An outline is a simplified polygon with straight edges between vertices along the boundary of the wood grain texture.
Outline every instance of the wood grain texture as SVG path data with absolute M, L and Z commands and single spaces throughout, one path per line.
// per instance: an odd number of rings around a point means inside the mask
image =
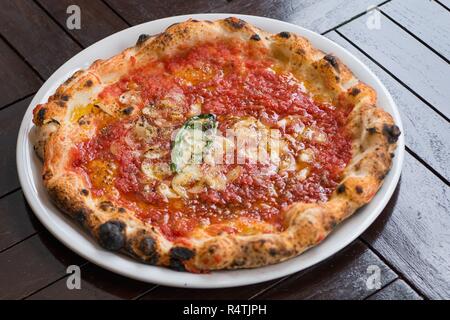
M 66 274 L 66 270 L 69 265 L 79 265 L 85 262 L 84 260 L 70 251 L 46 231 L 37 234 L 0 254 L 0 299 L 18 299 L 23 298 L 37 290 L 57 280 Z
M 3 179 L 0 179 L 0 196 L 19 187 L 16 164 L 16 148 L 17 136 L 23 116 L 32 98 L 27 98 L 8 107 L 0 112 L 0 122 L 1 126 L 0 135 L 1 154 L 0 159 L 0 175 Z
M 406 283 L 402 279 L 397 279 L 392 283 L 383 288 L 367 299 L 370 300 L 423 300 L 423 298 L 418 294 Z
M 0 32 L 17 50 L 39 73 L 43 78 L 47 78 L 61 65 L 82 49 L 65 34 L 63 30 L 42 10 L 33 1 L 25 0 L 3 0 L 1 8 Z
M 94 1 L 90 0 L 38 0 L 38 3 L 57 20 L 59 24 L 79 42 L 85 47 L 112 34 L 128 27 L 128 25 L 118 16 L 103 2 L 98 0 Z M 81 13 L 81 29 L 68 30 L 66 22 L 69 15 L 66 11 L 70 5 L 75 5 L 79 6 Z
M 406 1 L 398 0 L 394 0 L 383 6 L 382 11 L 420 39 L 448 59 L 450 58 L 450 13 L 445 10 L 437 3 L 433 1 L 423 0 L 412 0 Z
M 390 282 L 398 276 L 386 265 L 363 243 L 358 240 L 334 256 L 309 269 L 294 275 L 255 298 L 257 299 L 317 299 L 364 299 L 377 290 L 376 288 L 368 288 L 366 283 L 369 277 L 372 273 L 368 272 L 368 267 L 373 265 L 380 267 L 380 279 L 382 286 Z
M 68 278 L 64 277 L 56 282 L 33 295 L 28 298 L 34 300 L 49 299 L 53 299 L 57 298 L 63 300 L 106 300 L 129 299 L 133 299 L 152 289 L 155 285 L 150 284 L 130 279 L 113 273 L 89 263 L 81 268 L 81 289 L 68 289 L 67 282 Z
M 40 79 L 34 72 L 4 41 L 0 39 L 0 78 L 3 79 L 2 84 L 0 87 L 0 108 L 36 91 L 39 87 L 41 83 Z
M 404 132 L 406 140 L 406 144 L 410 149 L 438 172 L 450 182 L 450 148 L 447 147 L 450 140 L 450 124 L 444 119 L 432 110 L 424 103 L 381 68 L 347 41 L 335 32 L 332 32 L 326 35 L 330 39 L 334 41 L 349 51 L 358 58 L 376 74 L 389 91 L 399 109 L 404 128 Z
M 228 1 L 224 0 L 210 1 L 205 0 L 185 1 L 181 1 L 171 0 L 162 2 L 155 0 L 150 1 L 138 0 L 125 1 L 119 0 L 106 0 L 117 12 L 133 25 L 165 17 L 190 13 L 212 13 L 210 12 L 222 13 L 247 14 L 268 17 L 294 23 L 320 33 L 324 32 L 367 10 L 370 6 L 380 4 L 383 0 L 338 0 L 316 1 L 311 0 L 303 1 L 296 1 L 292 0 L 288 1 L 279 0 L 271 1 L 249 0 L 240 0 Z
M 450 92 L 448 79 L 450 79 L 450 66 L 443 60 L 391 21 L 382 15 L 380 16 L 381 22 L 381 27 L 379 30 L 375 29 L 370 30 L 366 25 L 367 16 L 365 15 L 341 27 L 338 30 L 360 48 L 388 70 L 437 109 L 448 118 L 450 117 Z
M 43 229 L 42 225 L 37 220 L 28 205 L 21 191 L 20 190 L 0 199 L 0 252 L 1 252 L 17 243 L 34 234 L 39 230 Z
M 384 211 L 371 227 L 362 235 L 364 239 L 413 285 L 428 297 L 450 299 L 450 252 L 449 248 L 450 240 L 450 188 L 429 171 L 424 169 L 418 161 L 406 152 L 405 162 L 399 187 L 399 195 L 395 202 L 393 210 Z

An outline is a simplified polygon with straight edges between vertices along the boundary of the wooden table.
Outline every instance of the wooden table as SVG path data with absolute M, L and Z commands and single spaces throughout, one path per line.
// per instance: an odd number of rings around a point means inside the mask
M 0 145 L 0 298 L 25 299 L 173 299 L 179 298 L 222 299 L 436 299 L 450 298 L 450 68 L 450 1 L 358 0 L 261 1 L 253 0 L 215 1 L 61 0 L 1 0 L 0 15 L 0 77 L 3 81 L 0 87 Z M 278 280 L 238 288 L 211 290 L 192 290 L 171 288 L 134 281 L 103 270 L 73 253 L 50 235 L 36 219 L 25 201 L 18 181 L 15 162 L 15 148 L 17 133 L 23 114 L 40 85 L 62 64 L 75 54 L 96 41 L 129 26 L 168 16 L 202 12 L 227 12 L 266 16 L 297 24 L 322 34 L 346 48 L 370 67 L 389 89 L 400 110 L 404 125 L 407 148 L 402 177 L 394 195 L 380 217 L 362 236 L 336 255 L 311 268 Z M 66 289 L 67 265 L 81 265 L 82 290 Z M 76 3 L 81 9 L 81 30 L 66 29 L 67 7 Z M 376 264 L 381 270 L 381 289 L 368 289 L 366 282 L 369 275 L 367 267 Z M 377 9 L 366 12 L 370 5 L 378 5 Z M 378 18 L 380 29 L 369 28 L 377 25 Z

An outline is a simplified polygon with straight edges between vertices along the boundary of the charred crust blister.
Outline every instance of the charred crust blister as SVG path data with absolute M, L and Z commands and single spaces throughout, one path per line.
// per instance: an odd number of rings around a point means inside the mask
M 337 188 L 337 190 L 336 188 L 338 194 L 344 193 L 346 189 L 346 188 L 344 184 L 340 184 Z
M 68 95 L 62 95 L 61 98 L 61 100 L 67 102 L 70 98 L 70 96 Z
M 141 34 L 138 38 L 137 43 L 136 41 L 136 46 L 141 46 L 146 40 L 150 38 L 150 35 L 146 34 Z
M 39 123 L 43 123 L 44 119 L 45 121 L 45 117 L 47 110 L 47 109 L 43 107 L 44 108 L 39 109 L 38 113 L 37 114 L 37 119 Z
M 135 108 L 131 106 L 129 107 L 128 107 L 122 110 L 122 112 L 124 115 L 128 115 L 132 114 L 132 113 L 134 109 Z
M 146 256 L 151 256 L 155 254 L 156 252 L 156 242 L 152 237 L 148 236 L 145 236 L 140 242 L 139 248 L 142 253 Z
M 88 196 L 89 195 L 89 191 L 86 189 L 81 189 L 80 192 L 83 196 Z
M 125 213 L 126 211 L 126 209 L 122 207 L 120 207 L 119 209 L 118 207 L 118 212 L 121 213 Z
M 287 39 L 291 37 L 289 36 L 291 36 L 289 32 L 284 31 L 279 33 L 278 34 L 279 37 Z
M 91 87 L 93 85 L 93 81 L 90 79 L 85 82 L 85 87 Z
M 355 87 L 351 89 L 350 95 L 352 96 L 356 96 L 362 91 L 358 88 Z
M 184 247 L 174 247 L 170 250 L 169 254 L 170 258 L 170 268 L 171 268 L 178 271 L 186 271 L 183 261 L 191 259 L 195 255 L 194 251 Z
M 355 187 L 355 189 L 356 193 L 361 194 L 362 194 L 364 190 L 363 189 L 362 187 L 358 185 L 358 186 Z
M 249 38 L 252 40 L 256 41 L 260 41 L 261 39 L 259 35 L 255 33 L 256 34 L 254 34 Z
M 181 261 L 174 259 L 171 258 L 169 267 L 174 270 L 177 271 L 186 271 L 186 269 L 184 265 Z
M 242 20 L 235 17 L 228 17 L 230 18 L 226 18 L 225 20 L 232 28 L 237 29 L 242 29 L 246 24 L 246 22 Z
M 115 251 L 119 250 L 124 246 L 125 242 L 125 234 L 124 232 L 125 228 L 125 224 L 121 221 L 116 220 L 112 220 L 101 224 L 98 230 L 98 237 L 100 245 L 109 250 Z
M 371 127 L 366 129 L 369 133 L 369 134 L 373 134 L 377 133 L 377 129 L 375 127 Z
M 114 211 L 115 209 L 115 208 L 112 202 L 108 201 L 103 201 L 99 204 L 99 208 L 104 211 Z
M 87 216 L 87 214 L 86 210 L 82 209 L 75 212 L 74 217 L 75 220 L 82 225 L 83 225 L 86 220 Z
M 392 144 L 397 142 L 398 139 L 401 134 L 401 132 L 398 126 L 394 125 L 384 124 L 383 127 L 383 133 L 386 137 L 388 141 L 388 143 Z
M 172 259 L 176 259 L 182 261 L 191 259 L 195 255 L 194 251 L 184 247 L 173 247 L 170 251 L 170 256 Z
M 338 73 L 339 71 L 339 65 L 337 59 L 331 54 L 326 54 L 323 59 L 329 63 Z

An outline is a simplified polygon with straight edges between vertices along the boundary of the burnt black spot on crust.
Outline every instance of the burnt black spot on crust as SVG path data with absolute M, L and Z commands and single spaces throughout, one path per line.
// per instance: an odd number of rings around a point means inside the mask
M 354 87 L 354 89 L 353 87 L 350 93 L 350 95 L 355 96 L 356 96 L 362 91 L 358 88 Z
M 171 258 L 169 267 L 174 270 L 177 271 L 186 271 L 186 269 L 184 265 L 181 261 L 174 259 L 172 259 Z
M 336 58 L 331 54 L 326 54 L 323 59 L 329 63 L 338 73 L 339 71 L 339 66 Z
M 85 209 L 81 209 L 77 211 L 76 211 L 74 215 L 74 219 L 79 223 L 83 225 L 85 222 L 87 218 L 87 211 Z
M 269 252 L 269 255 L 273 257 L 277 255 L 278 252 L 277 251 L 275 248 L 270 248 L 268 252 Z
M 145 236 L 140 242 L 139 248 L 143 254 L 147 256 L 151 256 L 155 254 L 156 252 L 156 242 L 152 237 L 148 236 Z
M 111 211 L 115 209 L 115 208 L 112 202 L 108 201 L 102 201 L 99 205 L 100 209 L 104 211 Z
M 136 46 L 141 46 L 146 40 L 150 38 L 150 35 L 146 34 L 141 34 L 138 38 L 137 43 L 136 41 Z
M 124 246 L 125 242 L 125 235 L 124 231 L 125 229 L 125 225 L 122 221 L 114 220 L 106 222 L 101 225 L 98 230 L 98 237 L 100 245 L 109 250 L 113 250 L 115 251 L 119 250 Z
M 363 192 L 363 188 L 361 186 L 357 185 L 355 188 L 355 190 L 358 194 L 362 194 Z
M 338 194 L 344 193 L 346 189 L 346 188 L 344 184 L 340 184 L 337 188 L 337 190 L 336 188 Z
M 256 41 L 260 41 L 261 39 L 259 35 L 258 34 L 254 34 L 249 38 L 252 40 Z
M 90 79 L 86 81 L 85 86 L 87 87 L 91 87 L 93 85 L 93 81 Z
M 125 213 L 126 211 L 126 209 L 121 207 L 119 209 L 118 207 L 118 212 L 121 213 Z
M 279 37 L 287 39 L 291 37 L 289 36 L 291 36 L 289 32 L 284 31 L 279 33 L 278 34 Z
M 43 123 L 44 119 L 45 121 L 45 117 L 47 110 L 47 109 L 43 107 L 44 108 L 39 109 L 38 113 L 37 114 L 37 119 L 39 123 Z
M 195 255 L 194 251 L 184 247 L 173 247 L 170 251 L 169 253 L 171 258 L 174 259 L 181 260 L 179 261 L 187 260 L 191 259 Z
M 242 20 L 235 17 L 230 17 L 225 19 L 225 21 L 233 28 L 238 29 L 242 29 L 246 24 L 246 22 Z
M 395 153 L 390 153 L 390 157 L 393 158 L 395 157 Z
M 82 195 L 87 196 L 89 195 L 89 191 L 86 189 L 81 189 L 80 192 Z
M 395 125 L 392 125 L 384 124 L 383 129 L 383 133 L 386 137 L 389 143 L 392 144 L 396 142 L 397 142 L 398 138 L 399 137 L 401 133 L 399 128 Z
M 59 107 L 64 108 L 66 106 L 66 102 L 65 102 L 61 100 L 57 100 L 56 103 Z
M 64 95 L 61 97 L 61 101 L 62 100 L 67 102 L 70 98 L 70 96 L 68 95 Z
M 374 127 L 369 128 L 365 129 L 371 134 L 373 134 L 377 133 L 377 129 Z
M 122 113 L 125 115 L 129 115 L 133 112 L 134 108 L 135 107 L 129 106 L 131 107 L 128 107 L 122 110 Z
M 335 218 L 332 218 L 329 223 L 329 229 L 331 230 L 335 228 L 338 224 L 338 223 Z

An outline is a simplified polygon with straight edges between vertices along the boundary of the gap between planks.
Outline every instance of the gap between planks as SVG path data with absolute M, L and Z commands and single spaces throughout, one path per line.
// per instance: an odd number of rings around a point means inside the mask
M 419 42 L 432 52 L 443 60 L 448 64 L 450 64 L 450 61 L 444 56 L 435 49 L 425 42 L 404 26 L 398 22 L 390 16 L 384 11 L 380 9 L 379 11 L 388 19 L 400 28 L 411 36 L 417 41 Z
M 343 34 L 338 29 L 334 30 L 334 31 L 362 53 L 374 63 L 398 82 L 409 91 L 424 103 L 445 120 L 449 123 L 450 123 L 450 119 L 448 118 L 442 113 L 438 110 L 429 102 L 424 98 L 417 93 L 410 87 L 406 84 L 399 78 L 396 76 L 385 67 L 373 58 L 357 45 L 351 40 Z

